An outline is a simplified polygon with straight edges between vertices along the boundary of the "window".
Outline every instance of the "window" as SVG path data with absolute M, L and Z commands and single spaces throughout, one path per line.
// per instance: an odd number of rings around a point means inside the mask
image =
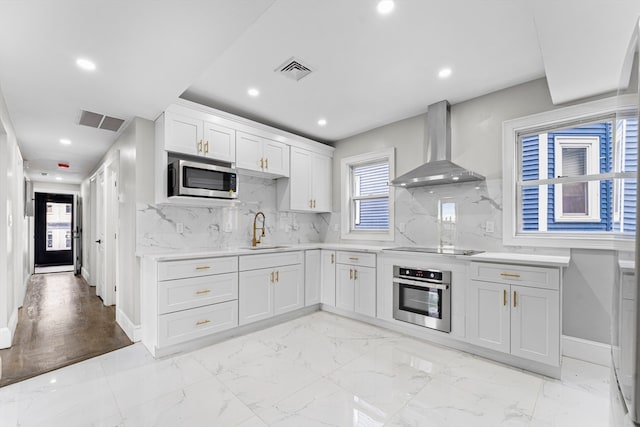
M 503 165 L 504 211 L 504 243 L 510 245 L 600 248 L 627 248 L 635 233 L 637 152 L 638 148 L 638 118 L 637 105 L 632 97 L 623 96 L 566 108 L 505 122 L 503 139 L 504 151 Z
M 389 187 L 389 182 L 394 173 L 394 148 L 381 152 L 371 153 L 345 158 L 341 161 L 342 195 L 342 238 L 349 239 L 374 240 L 393 240 L 393 187 Z

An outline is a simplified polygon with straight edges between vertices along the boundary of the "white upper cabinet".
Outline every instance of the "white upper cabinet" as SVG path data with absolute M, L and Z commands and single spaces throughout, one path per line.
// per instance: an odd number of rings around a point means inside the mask
M 237 168 L 243 169 L 254 172 L 258 172 L 262 175 L 266 175 L 274 177 L 289 177 L 289 146 L 283 143 L 247 133 L 238 131 L 237 133 L 236 154 L 236 164 Z
M 196 117 L 191 117 L 170 112 L 165 112 L 165 150 L 176 153 L 201 156 L 231 163 L 235 162 L 236 142 L 236 130 L 215 124 Z
M 332 175 L 332 157 L 296 147 L 291 147 L 291 174 L 289 180 L 279 180 L 278 185 L 278 198 L 279 210 L 284 211 L 319 212 L 331 212 L 332 208 L 331 197 Z

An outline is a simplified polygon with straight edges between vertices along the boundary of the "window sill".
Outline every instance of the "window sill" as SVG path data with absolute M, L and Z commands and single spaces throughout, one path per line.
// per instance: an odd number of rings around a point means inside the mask
M 550 234 L 542 235 L 522 235 L 503 237 L 503 244 L 506 246 L 518 246 L 552 248 L 570 248 L 605 250 L 612 250 L 631 251 L 635 249 L 635 241 L 632 237 L 628 238 L 615 238 L 611 236 L 604 236 L 600 237 L 594 236 L 588 236 L 563 233 L 555 235 Z

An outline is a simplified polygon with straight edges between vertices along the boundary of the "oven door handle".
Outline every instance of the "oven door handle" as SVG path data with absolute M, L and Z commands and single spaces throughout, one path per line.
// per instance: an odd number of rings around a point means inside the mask
M 431 288 L 443 290 L 449 290 L 449 284 L 437 284 L 428 282 L 420 281 L 405 279 L 394 278 L 392 282 L 402 285 L 408 285 L 417 286 L 425 288 Z

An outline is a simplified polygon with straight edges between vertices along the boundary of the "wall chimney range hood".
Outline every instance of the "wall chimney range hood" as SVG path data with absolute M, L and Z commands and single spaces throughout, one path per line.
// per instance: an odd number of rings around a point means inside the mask
M 474 181 L 483 181 L 486 177 L 466 169 L 456 164 L 451 161 L 450 104 L 445 100 L 428 106 L 427 115 L 427 125 L 425 142 L 425 149 L 426 163 L 391 181 L 391 185 L 405 188 L 440 185 Z

